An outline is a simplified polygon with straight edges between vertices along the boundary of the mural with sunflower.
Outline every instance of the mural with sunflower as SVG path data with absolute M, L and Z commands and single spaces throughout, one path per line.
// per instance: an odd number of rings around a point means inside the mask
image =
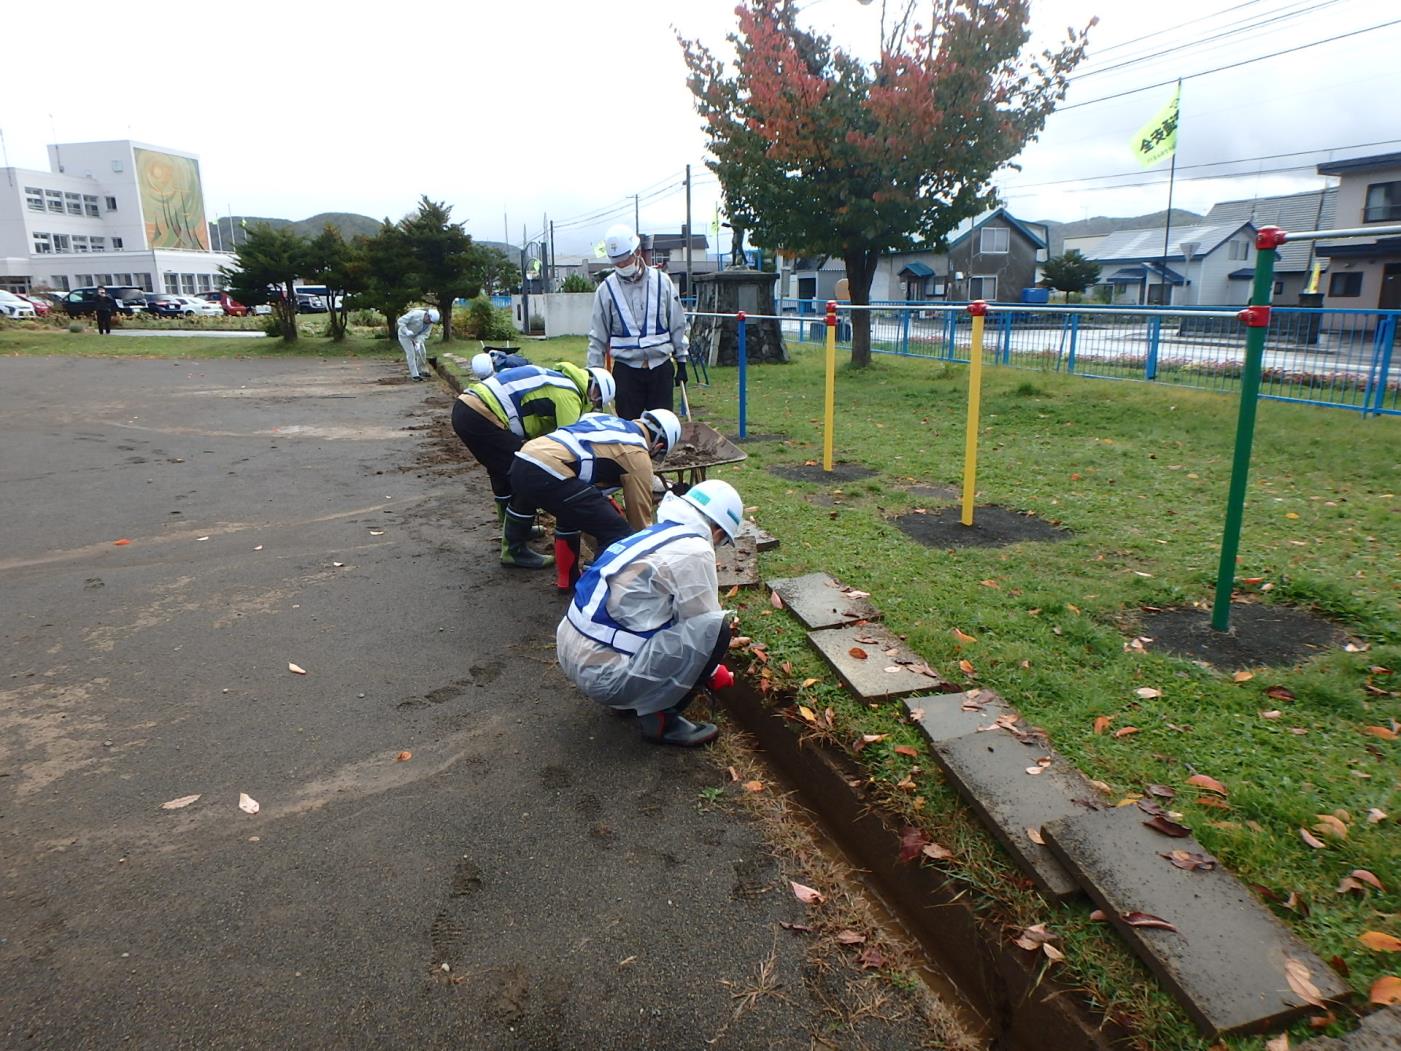
M 149 248 L 171 248 L 209 251 L 210 246 L 208 229 L 205 217 L 198 162 L 193 159 L 135 147 L 135 165 Z

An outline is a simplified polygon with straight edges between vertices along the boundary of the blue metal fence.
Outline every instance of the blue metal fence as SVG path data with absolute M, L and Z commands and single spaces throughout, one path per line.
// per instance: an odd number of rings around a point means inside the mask
M 1002 310 L 992 303 L 984 337 L 984 364 L 1068 372 L 1085 377 L 1152 381 L 1203 389 L 1237 391 L 1245 357 L 1246 327 L 1230 318 L 1203 316 L 1209 308 L 1147 308 L 1111 313 L 1091 307 L 1050 311 Z M 1260 397 L 1349 409 L 1367 414 L 1401 415 L 1401 356 L 1396 350 L 1400 311 L 1357 311 L 1315 308 L 1274 307 L 1265 350 Z M 871 345 L 875 353 L 967 363 L 971 317 L 948 309 L 949 304 L 893 302 L 871 304 Z M 784 299 L 779 306 L 785 340 L 821 344 L 825 301 Z M 838 345 L 851 346 L 850 313 L 842 312 L 838 326 Z

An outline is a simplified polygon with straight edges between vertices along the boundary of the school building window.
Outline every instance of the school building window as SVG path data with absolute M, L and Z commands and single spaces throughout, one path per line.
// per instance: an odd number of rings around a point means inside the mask
M 98 198 L 94 195 L 85 195 L 82 197 L 85 214 L 90 217 L 100 217 L 100 213 L 98 205 Z
M 91 236 L 90 239 L 91 252 L 104 252 L 106 249 L 105 238 L 98 236 Z
M 73 235 L 72 239 L 73 243 L 73 251 L 80 253 L 85 253 L 89 252 L 89 243 L 87 235 Z
M 166 293 L 171 294 L 179 294 L 179 276 L 176 274 L 168 273 L 163 276 L 164 285 Z
M 66 203 L 67 214 L 80 216 L 83 215 L 82 199 L 80 194 L 69 192 L 64 195 Z
M 41 212 L 45 211 L 44 200 L 44 193 L 42 189 L 37 187 L 25 187 L 24 190 L 27 208 L 32 211 Z
M 62 214 L 64 213 L 63 195 L 61 191 L 49 190 L 45 190 L 45 197 L 49 213 Z
M 188 295 L 192 295 L 196 292 L 195 275 L 186 273 L 180 275 L 182 293 Z
M 69 278 L 65 275 L 51 275 L 50 280 L 51 286 L 57 290 L 66 292 L 70 290 Z
M 54 253 L 69 253 L 72 251 L 70 235 L 57 234 L 52 235 L 54 248 Z
M 49 254 L 53 252 L 53 248 L 51 235 L 47 233 L 35 232 L 33 235 L 33 250 L 35 254 Z
M 151 273 L 138 273 L 134 275 L 135 280 L 134 283 L 146 292 L 154 292 L 154 287 Z
M 1346 299 L 1361 296 L 1363 274 L 1359 272 L 1341 272 L 1330 275 L 1328 296 Z

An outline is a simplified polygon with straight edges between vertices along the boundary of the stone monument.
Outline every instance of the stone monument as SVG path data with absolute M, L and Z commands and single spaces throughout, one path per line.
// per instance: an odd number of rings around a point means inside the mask
M 788 358 L 775 308 L 774 283 L 779 275 L 750 269 L 743 254 L 743 229 L 736 226 L 731 253 L 731 265 L 723 271 L 693 275 L 691 280 L 696 290 L 698 312 L 731 314 L 742 311 L 749 315 L 767 315 L 746 322 L 746 356 L 749 363 L 788 362 Z M 693 357 L 702 358 L 710 365 L 736 365 L 738 361 L 738 319 L 700 316 L 692 319 L 689 331 L 690 350 Z

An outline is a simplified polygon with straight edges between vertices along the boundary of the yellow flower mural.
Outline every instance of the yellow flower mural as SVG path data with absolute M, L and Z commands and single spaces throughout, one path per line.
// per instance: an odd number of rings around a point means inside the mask
M 192 159 L 135 147 L 135 165 L 149 248 L 172 248 L 208 251 L 210 247 L 208 229 L 205 218 L 198 162 Z

